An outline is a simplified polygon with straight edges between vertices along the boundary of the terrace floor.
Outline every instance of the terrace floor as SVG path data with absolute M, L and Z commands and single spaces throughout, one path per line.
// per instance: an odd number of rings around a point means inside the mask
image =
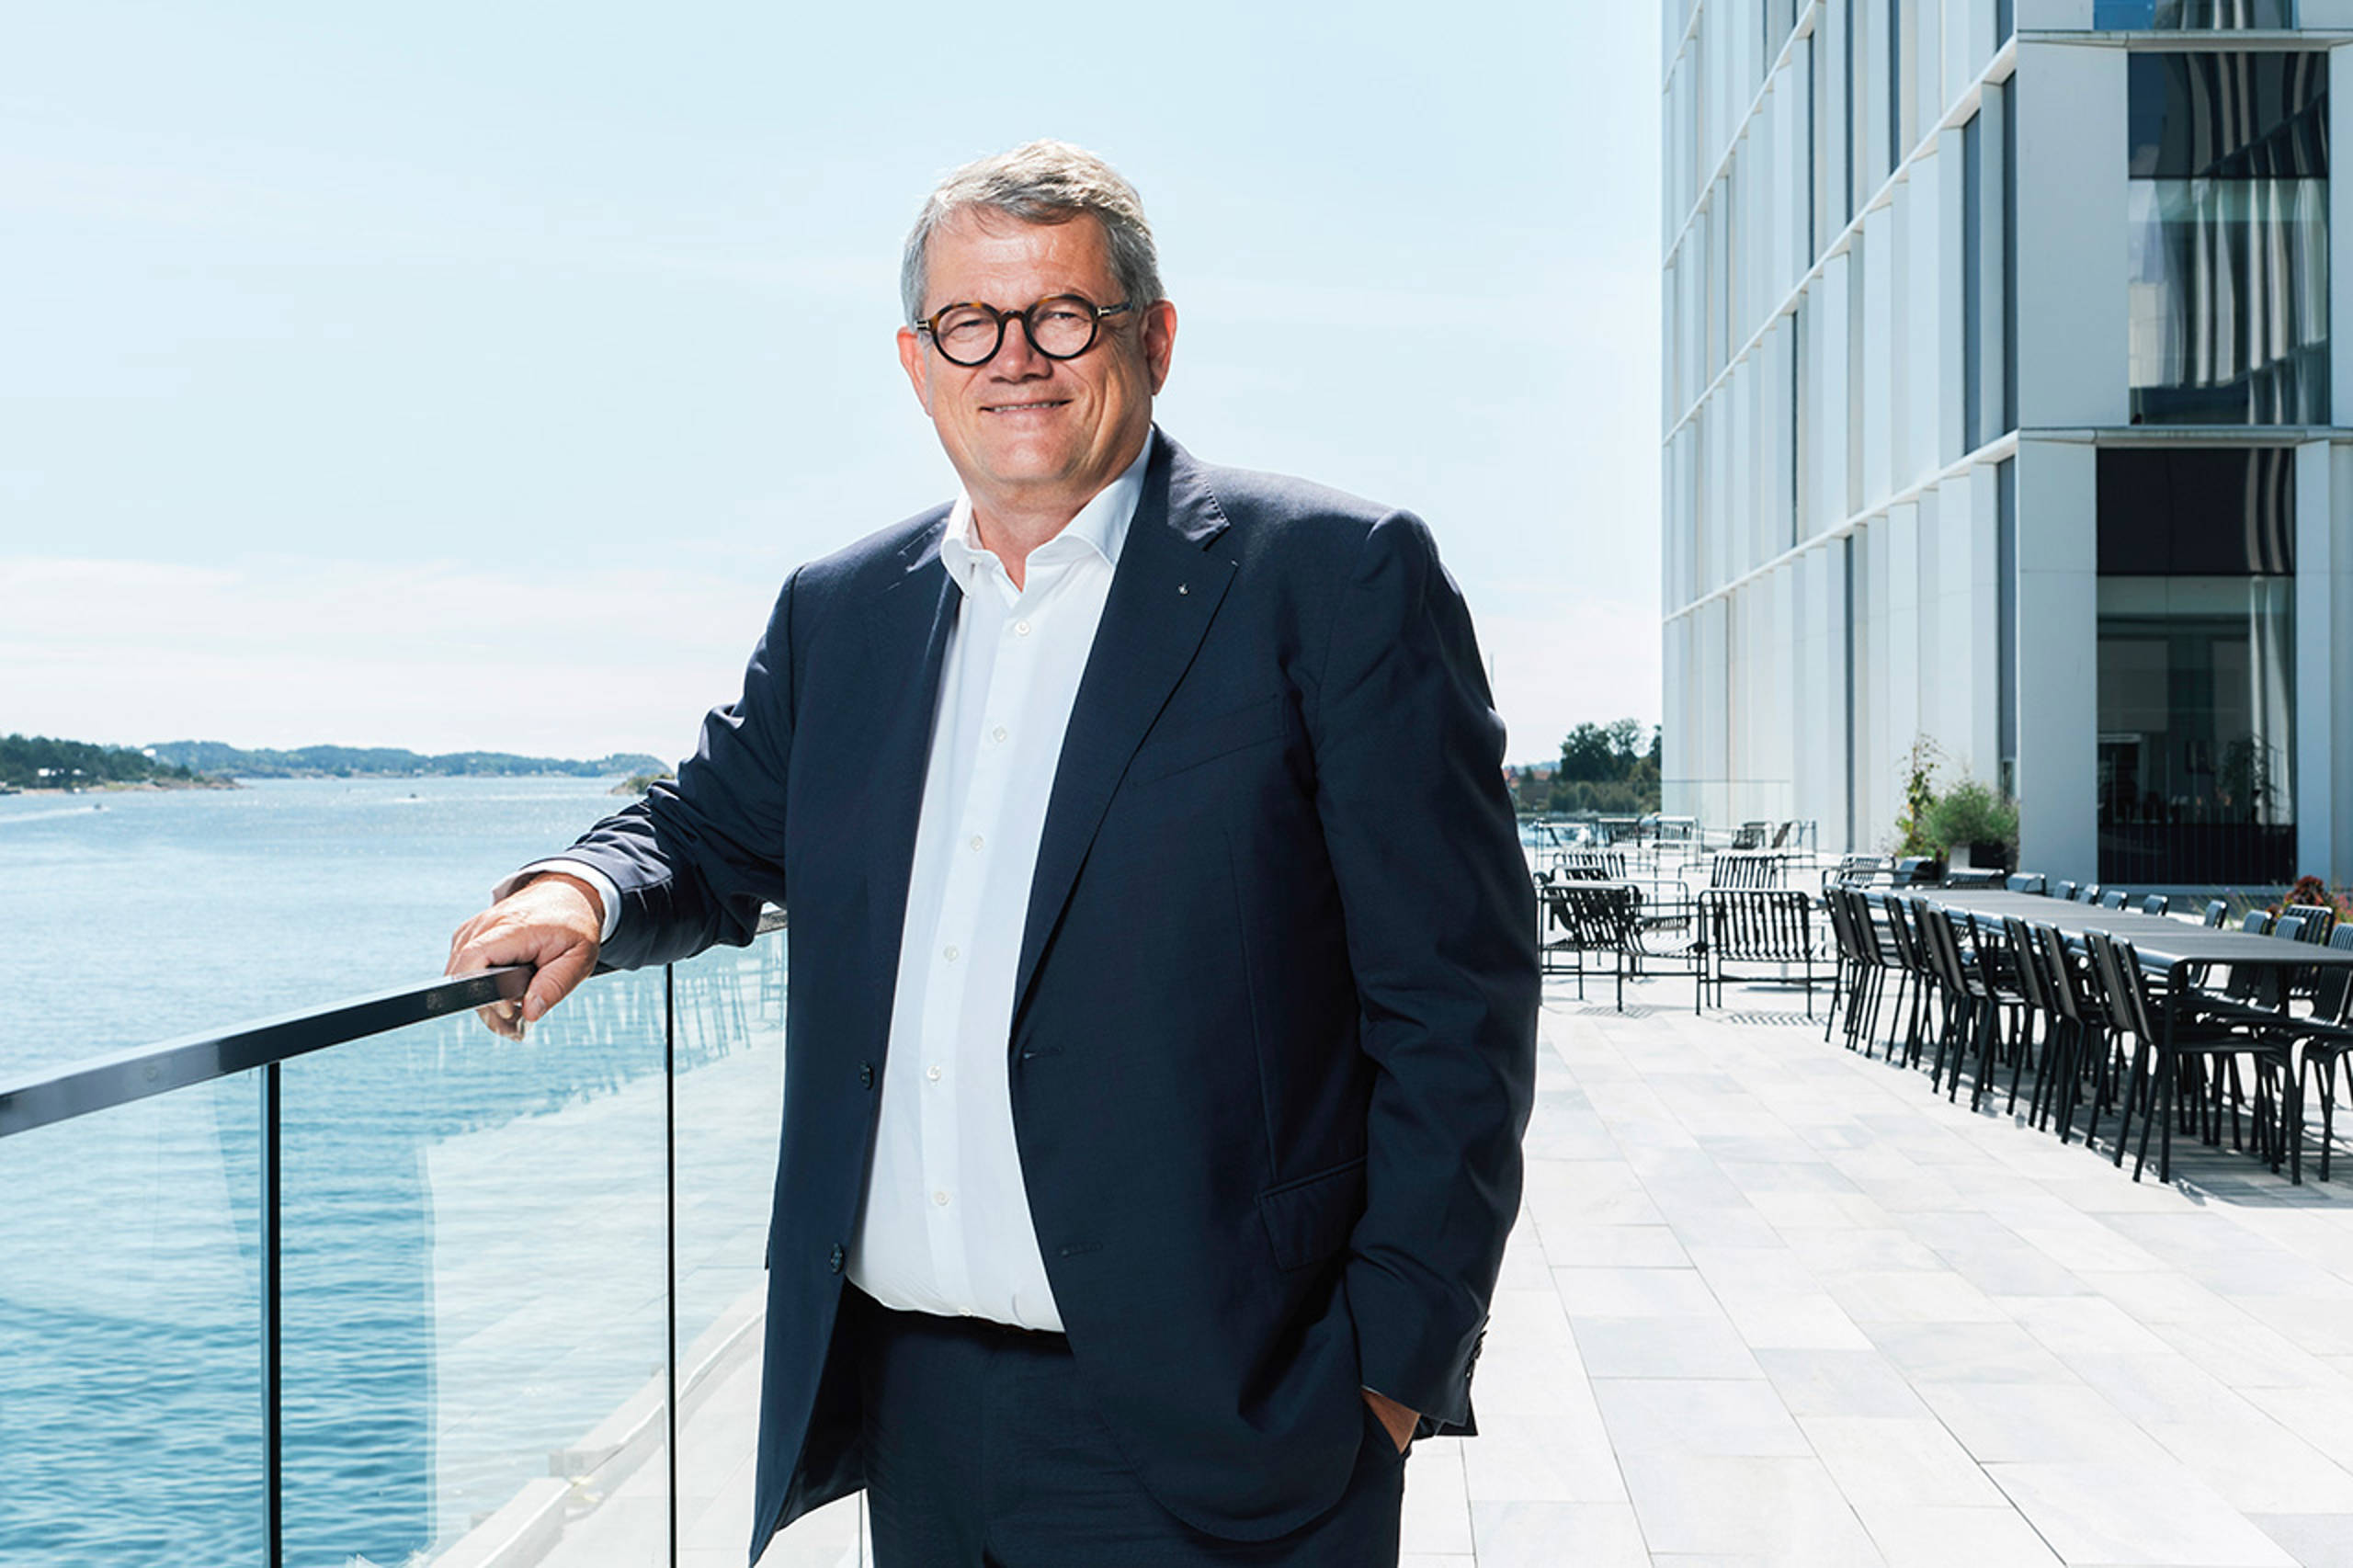
M 2243 1155 L 2177 1143 L 2175 1183 L 2162 1187 L 1991 1108 L 1978 1115 L 1930 1095 L 1926 1076 L 1827 1044 L 1782 991 L 1734 988 L 1732 1010 L 1693 1017 L 1688 978 L 1631 985 L 1625 1014 L 1556 983 L 1548 997 L 1526 1188 L 1474 1392 L 1481 1437 L 1421 1443 L 1408 1461 L 1406 1568 L 1930 1564 L 2353 1565 L 2353 1164 L 2341 1185 L 2292 1187 Z M 737 1568 L 748 1505 L 751 1389 L 718 1393 L 692 1421 L 681 1457 L 706 1509 L 682 1543 L 696 1568 Z M 854 1503 L 798 1524 L 763 1559 L 772 1568 L 829 1568 L 860 1562 Z

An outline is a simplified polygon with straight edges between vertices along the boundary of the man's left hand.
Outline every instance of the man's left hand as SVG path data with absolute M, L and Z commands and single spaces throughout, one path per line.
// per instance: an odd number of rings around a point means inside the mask
M 1370 1389 L 1361 1391 L 1364 1398 L 1378 1417 L 1401 1453 L 1406 1449 L 1418 1420 L 1418 1414 L 1392 1399 Z

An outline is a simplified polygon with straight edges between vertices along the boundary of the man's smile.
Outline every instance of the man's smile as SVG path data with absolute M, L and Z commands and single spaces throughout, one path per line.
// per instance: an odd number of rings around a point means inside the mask
M 1040 399 L 1017 402 L 984 403 L 980 406 L 983 413 L 995 415 L 1037 413 L 1068 405 L 1069 399 Z

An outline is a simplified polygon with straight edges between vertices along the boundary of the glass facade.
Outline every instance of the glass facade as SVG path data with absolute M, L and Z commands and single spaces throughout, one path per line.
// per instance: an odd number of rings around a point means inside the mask
M 2129 383 L 2133 424 L 2325 424 L 2328 420 L 2326 54 L 2308 51 L 2205 53 L 2141 51 L 2129 61 Z
M 2293 453 L 2289 448 L 2104 449 L 2099 455 L 2097 717 L 2099 880 L 2144 884 L 2287 882 L 2294 877 Z
M 2294 0 L 2094 0 L 2094 28 L 2102 30 L 2189 30 L 2282 29 L 2294 27 Z

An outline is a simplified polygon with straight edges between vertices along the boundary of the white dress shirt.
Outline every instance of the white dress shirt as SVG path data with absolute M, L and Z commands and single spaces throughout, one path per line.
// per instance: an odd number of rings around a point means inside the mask
M 1029 1210 L 1011 1115 L 1008 1063 L 1015 979 L 1042 828 L 1068 722 L 1141 489 L 1152 437 L 1132 463 L 1028 560 L 1018 590 L 999 559 L 974 538 L 970 496 L 960 496 L 946 524 L 939 554 L 961 600 L 946 651 L 911 872 L 880 1106 L 880 1121 L 862 1217 L 847 1264 L 848 1278 L 886 1306 L 942 1315 L 975 1316 L 1047 1332 L 1062 1330 Z M 605 937 L 617 927 L 619 897 L 608 879 L 582 863 L 557 858 L 525 869 L 497 892 L 540 871 L 562 870 L 586 880 L 605 901 Z

